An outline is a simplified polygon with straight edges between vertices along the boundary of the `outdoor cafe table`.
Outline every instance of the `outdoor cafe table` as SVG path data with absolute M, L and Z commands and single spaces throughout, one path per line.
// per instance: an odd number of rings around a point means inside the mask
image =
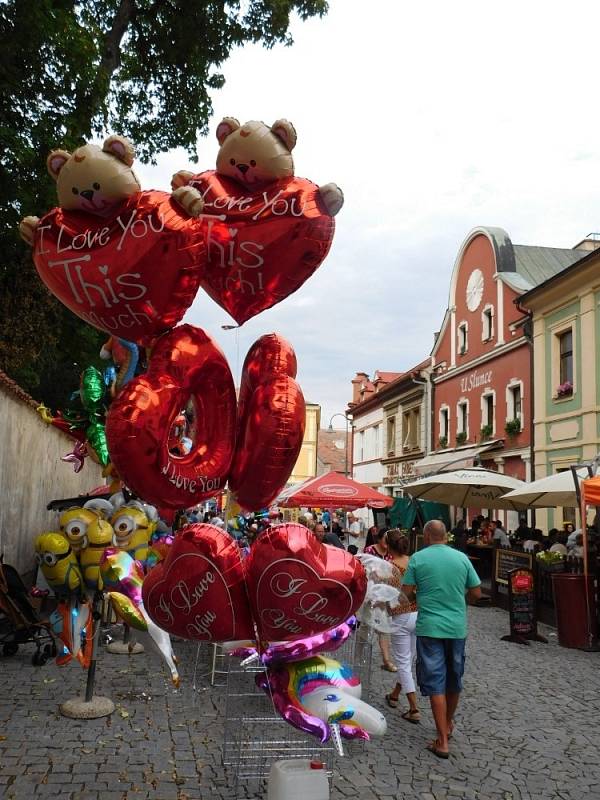
M 492 576 L 493 563 L 494 545 L 481 543 L 467 543 L 466 548 L 466 553 L 472 562 L 475 569 L 480 578 L 488 578 Z

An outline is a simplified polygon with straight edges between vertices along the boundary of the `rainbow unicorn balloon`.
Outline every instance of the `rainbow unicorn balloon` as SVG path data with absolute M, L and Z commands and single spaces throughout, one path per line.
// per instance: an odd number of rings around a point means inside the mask
M 385 717 L 377 710 L 360 699 L 361 691 L 360 681 L 352 672 L 350 667 L 325 656 L 316 656 L 311 658 L 282 665 L 277 668 L 267 670 L 256 677 L 256 684 L 270 695 L 279 714 L 293 726 L 320 738 L 322 742 L 327 742 L 332 733 L 332 726 L 336 724 L 342 737 L 350 739 L 368 739 L 372 736 L 383 736 L 387 728 Z

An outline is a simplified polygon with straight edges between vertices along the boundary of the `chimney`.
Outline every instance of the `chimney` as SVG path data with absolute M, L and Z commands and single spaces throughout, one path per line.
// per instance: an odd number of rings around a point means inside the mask
M 368 382 L 369 378 L 368 374 L 363 372 L 357 372 L 355 378 L 351 380 L 352 386 L 352 404 L 360 403 L 362 400 L 362 387 Z

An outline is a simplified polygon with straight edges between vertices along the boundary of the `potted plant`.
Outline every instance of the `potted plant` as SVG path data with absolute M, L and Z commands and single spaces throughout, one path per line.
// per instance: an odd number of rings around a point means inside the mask
M 572 396 L 573 392 L 573 385 L 570 381 L 566 381 L 559 385 L 556 390 L 556 398 L 564 398 Z
M 487 424 L 481 427 L 480 432 L 480 437 L 482 441 L 484 441 L 490 438 L 492 434 L 493 430 L 492 425 Z
M 441 436 L 438 441 L 438 446 L 441 450 L 446 448 L 448 444 L 448 440 L 446 436 Z
M 456 434 L 456 443 L 457 445 L 461 445 L 465 443 L 467 439 L 467 435 L 466 431 L 463 431 Z
M 519 418 L 515 418 L 506 422 L 505 429 L 506 434 L 510 437 L 514 437 L 518 435 L 521 431 L 521 421 Z

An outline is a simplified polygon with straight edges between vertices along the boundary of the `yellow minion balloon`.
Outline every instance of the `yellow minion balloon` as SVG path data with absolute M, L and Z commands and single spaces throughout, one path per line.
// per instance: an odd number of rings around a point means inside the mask
M 79 552 L 79 560 L 85 584 L 88 589 L 95 590 L 102 590 L 104 585 L 100 574 L 100 565 L 105 549 L 114 546 L 114 532 L 110 523 L 106 520 L 94 515 L 94 521 L 88 526 L 86 535 L 87 541 L 86 547 Z
M 66 510 L 60 514 L 59 519 L 60 530 L 67 539 L 72 548 L 76 553 L 87 546 L 87 535 L 89 526 L 97 522 L 99 515 L 92 510 L 81 507 L 73 507 Z
M 39 535 L 35 541 L 36 557 L 47 582 L 57 595 L 68 595 L 80 591 L 83 586 L 83 579 L 76 556 L 68 540 L 61 532 L 46 532 Z
M 124 550 L 134 559 L 145 563 L 148 553 L 148 546 L 150 538 L 156 527 L 156 522 L 150 518 L 144 506 L 136 501 L 130 501 L 127 505 L 121 506 L 113 516 L 111 520 L 115 535 L 115 543 L 120 549 Z

